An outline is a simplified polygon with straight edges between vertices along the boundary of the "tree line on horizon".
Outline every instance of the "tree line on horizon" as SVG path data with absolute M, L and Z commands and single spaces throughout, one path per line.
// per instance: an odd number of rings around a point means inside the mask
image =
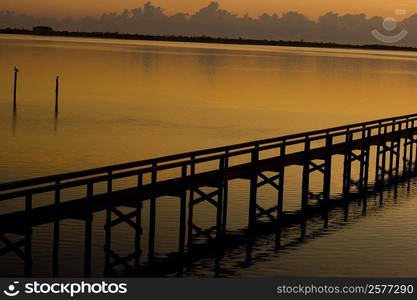
M 142 8 L 125 9 L 120 13 L 105 13 L 98 17 L 89 16 L 78 19 L 68 17 L 61 19 L 46 17 L 40 17 L 8 11 L 0 11 L 0 28 L 22 28 L 30 29 L 39 25 L 48 26 L 60 31 L 105 32 L 113 32 L 148 35 L 197 36 L 203 36 L 268 40 L 279 40 L 317 42 L 326 42 L 356 44 L 374 44 L 378 42 L 371 33 L 374 28 L 387 35 L 393 35 L 400 30 L 404 29 L 408 31 L 407 37 L 394 45 L 417 47 L 417 13 L 399 22 L 397 30 L 387 33 L 382 26 L 384 18 L 376 16 L 368 18 L 365 14 L 351 14 L 341 15 L 331 12 L 319 17 L 316 21 L 310 19 L 301 13 L 293 11 L 286 12 L 281 15 L 265 13 L 255 18 L 248 15 L 239 16 L 221 8 L 219 2 L 213 2 L 192 14 L 178 13 L 171 15 L 167 15 L 162 8 L 147 2 Z

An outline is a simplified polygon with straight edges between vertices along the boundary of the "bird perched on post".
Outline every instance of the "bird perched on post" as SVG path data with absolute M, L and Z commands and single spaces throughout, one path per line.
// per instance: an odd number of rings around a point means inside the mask
M 16 67 L 15 65 L 14 70 L 15 72 L 19 72 L 19 71 Z

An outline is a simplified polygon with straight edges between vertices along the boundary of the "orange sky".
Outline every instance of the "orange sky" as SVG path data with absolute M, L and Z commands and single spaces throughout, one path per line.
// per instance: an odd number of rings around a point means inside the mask
M 329 11 L 337 12 L 342 14 L 350 12 L 355 13 L 364 12 L 369 15 L 392 16 L 396 9 L 406 9 L 409 15 L 417 12 L 417 1 L 413 0 L 218 0 L 222 7 L 234 13 L 243 14 L 247 12 L 252 16 L 256 16 L 263 12 L 274 13 L 280 13 L 291 10 L 295 10 L 303 13 L 311 18 L 315 18 Z M 87 15 L 91 15 L 95 16 L 107 12 L 120 11 L 125 8 L 131 8 L 140 7 L 149 0 L 72 0 L 68 1 L 64 0 L 1 0 L 0 5 L 0 10 L 11 10 L 45 16 L 55 16 L 59 17 L 68 16 L 79 17 Z M 154 0 L 152 3 L 167 9 L 167 13 L 184 12 L 191 13 L 213 1 L 211 0 Z

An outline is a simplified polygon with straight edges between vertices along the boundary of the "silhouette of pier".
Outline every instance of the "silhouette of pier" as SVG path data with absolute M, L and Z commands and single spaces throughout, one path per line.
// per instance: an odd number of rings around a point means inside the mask
M 0 184 L 0 201 L 16 201 L 23 198 L 26 204 L 21 210 L 0 215 L 0 240 L 5 245 L 0 251 L 0 255 L 13 252 L 25 261 L 25 276 L 31 276 L 32 262 L 32 227 L 53 223 L 53 276 L 59 276 L 59 255 L 60 221 L 67 219 L 76 219 L 85 222 L 84 241 L 84 276 L 91 277 L 91 256 L 92 224 L 95 212 L 106 211 L 105 234 L 106 272 L 110 273 L 114 266 L 123 265 L 135 271 L 131 274 L 139 275 L 158 267 L 159 262 L 155 254 L 155 240 L 158 197 L 171 196 L 179 199 L 179 215 L 178 250 L 172 256 L 168 267 L 176 269 L 180 275 L 184 262 L 219 252 L 221 248 L 233 246 L 242 242 L 240 237 L 227 232 L 228 217 L 228 183 L 235 179 L 244 179 L 250 182 L 247 228 L 243 228 L 249 237 L 260 231 L 276 230 L 280 226 L 294 222 L 303 223 L 309 216 L 335 204 L 337 200 L 330 197 L 333 158 L 337 155 L 343 156 L 343 182 L 341 196 L 342 202 L 354 196 L 364 197 L 368 194 L 382 189 L 386 185 L 417 174 L 417 113 L 290 135 L 139 161 L 81 171 L 5 183 Z M 300 210 L 292 213 L 284 212 L 284 184 L 286 168 L 295 165 L 302 166 Z M 112 250 L 112 229 L 120 224 L 126 224 L 132 228 L 135 252 L 122 258 Z M 215 211 L 215 226 L 208 228 L 199 227 L 193 208 L 204 202 L 210 203 Z M 277 193 L 275 206 L 263 208 L 257 200 L 257 190 L 264 185 L 271 185 Z M 146 264 L 142 263 L 143 257 L 141 250 L 143 230 L 142 218 L 144 201 L 149 201 L 149 215 Z M 310 189 L 310 177 L 316 171 L 323 175 L 322 192 L 314 195 Z M 85 187 L 85 195 L 62 201 L 64 195 L 72 188 Z M 54 193 L 53 204 L 38 205 L 32 197 Z M 135 183 L 120 189 L 114 189 L 115 180 L 133 178 Z M 375 154 L 375 174 L 370 174 L 371 153 Z M 12 243 L 7 234 L 17 234 L 22 236 L 21 240 Z M 354 180 L 352 172 L 358 172 L 358 180 Z M 370 175 L 375 177 L 374 183 L 370 186 Z M 96 187 L 105 183 L 105 191 Z M 129 208 L 130 212 L 121 211 L 120 207 Z

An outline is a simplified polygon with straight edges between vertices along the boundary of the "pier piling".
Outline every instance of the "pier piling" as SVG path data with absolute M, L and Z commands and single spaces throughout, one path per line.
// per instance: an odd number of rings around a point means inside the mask
M 16 111 L 17 101 L 17 88 L 18 74 L 19 70 L 18 70 L 15 65 L 14 70 L 14 80 L 13 97 L 13 110 Z
M 55 113 L 57 116 L 59 109 L 59 76 L 56 77 L 55 94 Z

